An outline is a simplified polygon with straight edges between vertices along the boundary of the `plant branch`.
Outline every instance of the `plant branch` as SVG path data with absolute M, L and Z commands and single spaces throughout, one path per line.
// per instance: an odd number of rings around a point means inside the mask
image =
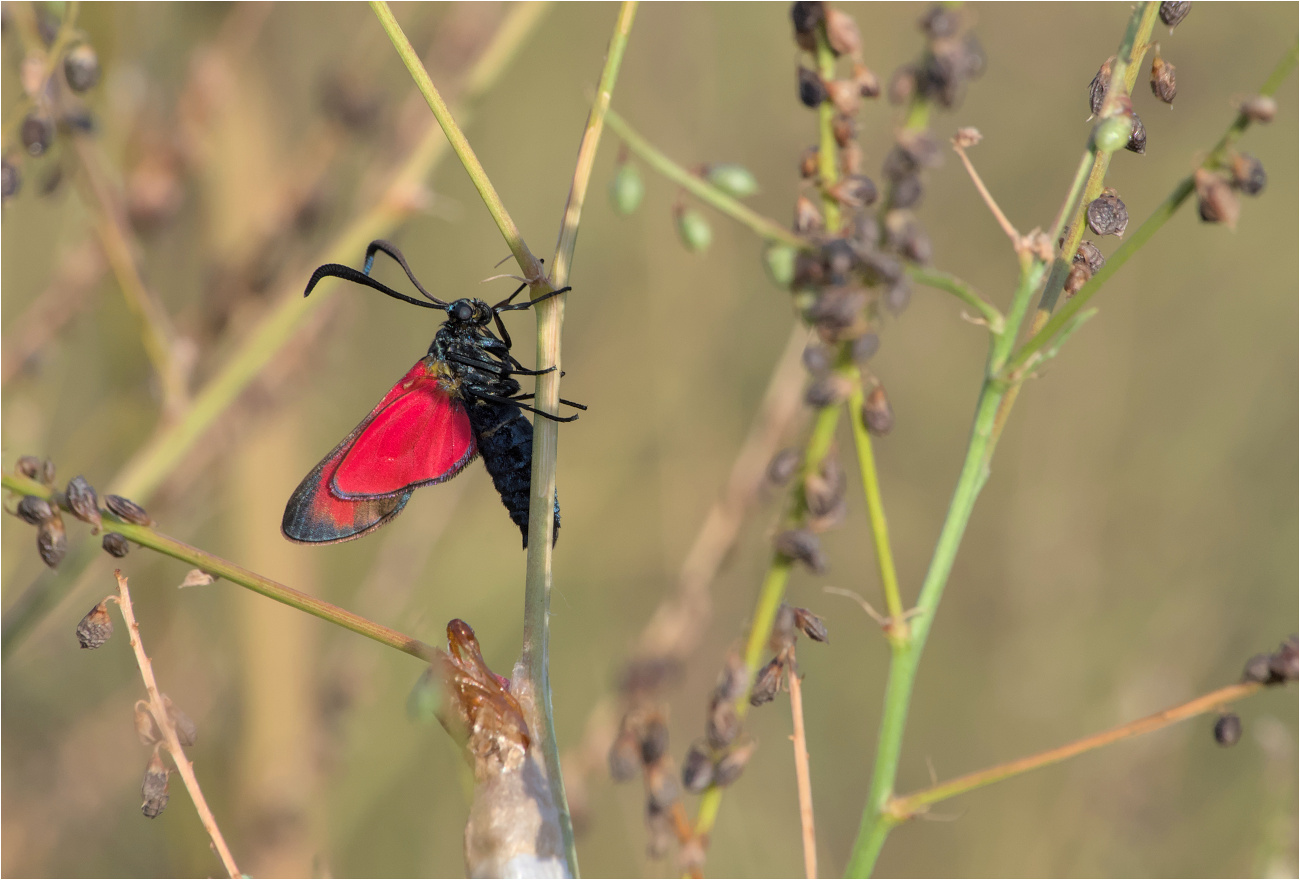
M 789 653 L 787 668 L 793 727 L 792 737 L 800 813 L 800 819 L 806 877 L 810 880 L 817 877 L 817 854 L 809 759 L 804 725 L 800 676 L 797 671 L 795 653 L 792 647 Z
M 1014 246 L 1019 244 L 1021 237 L 1018 231 L 1005 215 L 978 173 L 968 156 L 962 142 L 957 138 L 953 138 L 953 149 L 958 155 L 978 192 L 1002 230 L 1010 239 Z
M 907 625 L 895 565 L 893 558 L 873 450 L 871 437 L 860 415 L 864 403 L 865 393 L 860 380 L 854 383 L 854 390 L 848 401 L 853 434 L 869 517 L 869 522 L 874 543 L 889 622 L 886 631 L 889 638 L 906 637 Z
M 910 279 L 920 284 L 952 294 L 965 304 L 975 309 L 993 334 L 998 337 L 1004 332 L 1006 322 L 1004 317 L 998 309 L 984 299 L 966 282 L 949 273 L 912 264 L 907 267 L 907 274 Z
M 149 697 L 149 708 L 176 767 L 190 795 L 195 808 L 229 877 L 236 878 L 243 876 L 239 870 L 201 790 L 192 765 L 185 753 L 154 676 L 151 663 L 142 645 L 138 623 L 134 616 L 127 580 L 120 571 L 114 571 L 119 589 L 116 602 L 127 626 L 130 643 Z

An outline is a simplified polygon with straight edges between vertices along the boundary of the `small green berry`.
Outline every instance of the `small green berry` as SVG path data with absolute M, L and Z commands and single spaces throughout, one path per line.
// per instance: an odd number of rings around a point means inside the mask
M 758 182 L 754 175 L 742 165 L 730 163 L 722 163 L 709 166 L 704 175 L 709 182 L 734 198 L 745 198 L 756 194 L 759 190 Z
M 632 214 L 639 206 L 645 194 L 645 184 L 636 165 L 629 163 L 623 163 L 610 183 L 609 192 L 611 202 L 618 213 L 626 216 Z
M 1133 125 L 1132 118 L 1128 116 L 1115 116 L 1102 121 L 1096 128 L 1094 132 L 1094 142 L 1098 151 L 1106 153 L 1113 153 L 1126 147 L 1131 138 Z
M 712 231 L 708 222 L 699 212 L 692 209 L 680 211 L 677 218 L 677 227 L 679 235 L 684 245 L 691 251 L 695 253 L 702 253 L 710 246 L 712 238 Z
M 764 249 L 763 254 L 764 263 L 772 282 L 782 289 L 789 289 L 794 279 L 798 251 L 792 246 L 771 241 Z

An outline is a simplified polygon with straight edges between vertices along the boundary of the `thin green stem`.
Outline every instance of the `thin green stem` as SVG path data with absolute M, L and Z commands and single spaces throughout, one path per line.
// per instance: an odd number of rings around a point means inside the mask
M 870 435 L 860 414 L 864 401 L 864 391 L 859 380 L 848 402 L 855 444 L 881 580 L 881 585 L 890 622 L 887 633 L 891 639 L 906 632 L 907 628 L 895 564 L 893 558 Z
M 841 216 L 840 205 L 830 191 L 839 178 L 838 148 L 833 125 L 836 111 L 830 100 L 824 100 L 818 107 L 819 133 L 818 166 L 822 197 L 822 209 L 827 230 L 835 231 L 841 228 Z M 825 81 L 835 80 L 836 57 L 827 41 L 824 21 L 817 26 L 816 41 L 816 58 L 818 73 Z
M 473 150 L 420 60 L 418 54 L 402 30 L 387 3 L 382 0 L 371 0 L 371 7 L 429 106 L 452 148 L 461 162 L 526 278 L 536 279 L 542 276 L 542 265 L 531 253 Z
M 917 283 L 950 293 L 964 303 L 977 311 L 991 332 L 998 337 L 1005 331 L 1006 319 L 995 306 L 985 300 L 966 282 L 949 273 L 917 265 L 911 264 L 906 268 L 907 276 Z
M 293 589 L 228 561 L 163 534 L 150 527 L 122 521 L 107 511 L 102 511 L 105 530 L 119 533 L 139 545 L 187 563 L 212 575 L 222 578 L 284 604 L 431 663 L 437 653 L 432 646 L 334 605 Z M 4 472 L 0 477 L 4 488 L 22 495 L 36 496 L 49 500 L 54 497 L 54 491 L 37 481 Z

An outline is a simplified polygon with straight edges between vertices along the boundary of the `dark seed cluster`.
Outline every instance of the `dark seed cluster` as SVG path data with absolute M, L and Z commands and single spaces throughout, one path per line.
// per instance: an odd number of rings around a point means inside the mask
M 1300 637 L 1292 633 L 1273 653 L 1260 653 L 1253 656 L 1247 661 L 1242 674 L 1242 681 L 1275 686 L 1297 681 L 1300 676 Z M 1242 736 L 1242 723 L 1240 717 L 1234 713 L 1224 713 L 1217 719 L 1213 731 L 1215 741 L 1221 746 L 1227 747 L 1235 745 Z
M 21 456 L 15 464 L 15 472 L 38 481 L 51 490 L 49 499 L 35 495 L 25 495 L 16 503 L 13 513 L 25 522 L 37 528 L 37 549 L 44 563 L 55 569 L 67 553 L 67 537 L 62 512 L 66 511 L 92 526 L 92 533 L 98 533 L 104 524 L 98 494 L 83 476 L 72 478 L 62 493 L 54 488 L 55 467 L 52 461 L 34 456 Z M 120 496 L 108 495 L 103 498 L 105 509 L 120 521 L 140 525 L 151 525 L 152 521 L 140 506 Z M 103 537 L 102 548 L 115 558 L 125 556 L 129 551 L 129 543 L 122 534 L 111 532 Z

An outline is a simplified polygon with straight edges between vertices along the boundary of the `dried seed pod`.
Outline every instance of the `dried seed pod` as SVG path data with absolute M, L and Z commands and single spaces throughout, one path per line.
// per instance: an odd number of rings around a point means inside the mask
M 126 556 L 130 549 L 130 545 L 126 538 L 119 533 L 113 532 L 109 532 L 104 535 L 102 542 L 103 549 L 112 556 L 119 558 Z
M 827 99 L 827 91 L 821 79 L 816 72 L 809 68 L 801 66 L 798 72 L 798 91 L 799 99 L 806 107 L 816 108 Z
M 691 745 L 683 759 L 682 772 L 682 783 L 685 790 L 693 794 L 701 793 L 712 783 L 713 775 L 713 764 L 704 746 L 697 741 Z
M 899 258 L 891 254 L 877 251 L 866 254 L 862 257 L 865 281 L 871 285 L 893 285 L 904 277 L 905 267 Z
M 1239 109 L 1241 114 L 1245 116 L 1252 122 L 1266 124 L 1271 122 L 1276 114 L 1276 101 L 1272 97 L 1264 95 L 1256 95 L 1243 102 Z
M 1089 87 L 1089 105 L 1090 111 L 1093 116 L 1099 115 L 1107 95 L 1113 68 L 1114 56 L 1111 56 L 1099 69 L 1092 80 Z
M 82 649 L 94 649 L 103 645 L 113 635 L 113 625 L 111 617 L 108 613 L 105 601 L 101 601 L 85 615 L 76 627 L 76 636 Z
M 917 69 L 912 65 L 908 64 L 898 67 L 891 76 L 887 89 L 887 93 L 890 103 L 897 106 L 909 102 L 917 91 L 918 83 Z
M 54 140 L 55 130 L 53 122 L 46 116 L 33 110 L 22 122 L 20 133 L 21 140 L 28 153 L 33 156 L 41 156 L 50 148 Z
M 1153 95 L 1160 100 L 1167 104 L 1173 104 L 1177 91 L 1175 66 L 1165 61 L 1157 51 L 1153 59 L 1150 76 L 1150 84 Z
M 814 145 L 805 149 L 801 156 L 799 165 L 801 178 L 806 179 L 810 179 L 817 176 L 819 172 L 819 147 Z
M 99 81 L 101 71 L 97 55 L 91 46 L 83 43 L 72 49 L 64 58 L 64 71 L 66 80 L 72 91 L 80 93 L 89 90 Z
M 768 480 L 776 485 L 783 485 L 789 481 L 797 470 L 802 459 L 802 454 L 801 450 L 791 447 L 782 450 L 775 455 L 768 466 L 767 473 Z
M 811 2 L 804 0 L 799 0 L 799 2 L 794 2 L 791 7 L 791 18 L 795 33 L 801 36 L 814 36 L 817 26 L 825 20 L 825 7 L 821 1 Z
M 782 289 L 788 290 L 793 282 L 795 277 L 798 252 L 796 248 L 782 243 L 770 242 L 764 247 L 763 254 L 764 265 L 769 277 L 775 285 Z
M 932 256 L 932 245 L 922 226 L 911 213 L 901 209 L 894 209 L 885 216 L 886 245 L 911 262 L 924 265 L 929 262 Z
M 896 316 L 902 313 L 910 303 L 911 297 L 911 284 L 904 278 L 895 282 L 887 289 L 884 301 L 885 308 L 892 314 Z
M 1269 681 L 1271 676 L 1270 666 L 1272 655 L 1265 653 L 1261 653 L 1253 656 L 1248 660 L 1243 672 L 1242 680 L 1246 682 L 1254 682 L 1265 683 Z
M 918 21 L 919 27 L 929 40 L 938 40 L 953 36 L 959 32 L 961 23 L 960 15 L 956 10 L 947 8 L 941 5 L 934 5 Z
M 635 777 L 641 766 L 641 746 L 639 738 L 634 730 L 624 728 L 611 745 L 608 757 L 608 764 L 611 777 L 615 781 L 627 781 Z
M 137 735 L 142 744 L 146 746 L 153 746 L 161 741 L 162 735 L 147 701 L 139 699 L 134 706 L 134 722 Z
M 775 657 L 761 668 L 755 678 L 755 682 L 749 698 L 751 706 L 757 707 L 772 701 L 780 691 L 784 665 L 780 657 Z
M 729 651 L 725 658 L 723 667 L 720 671 L 712 696 L 714 703 L 719 701 L 733 703 L 745 693 L 749 683 L 749 671 L 742 659 L 735 651 Z
M 1088 205 L 1086 217 L 1089 228 L 1097 235 L 1115 235 L 1120 238 L 1126 230 L 1129 218 L 1126 207 L 1114 189 L 1108 188 Z
M 46 565 L 52 568 L 56 568 L 66 554 L 67 550 L 66 534 L 62 518 L 56 510 L 52 515 L 39 524 L 37 534 L 37 545 L 39 554 Z
M 676 219 L 676 224 L 679 237 L 684 246 L 693 253 L 701 253 L 707 250 L 711 243 L 712 233 L 711 226 L 701 213 L 693 209 L 686 209 L 679 212 Z
M 806 529 L 790 529 L 778 533 L 773 540 L 774 548 L 781 554 L 794 561 L 801 562 L 810 568 L 814 573 L 821 574 L 826 571 L 826 561 L 817 536 Z
M 1085 240 L 1080 242 L 1072 262 L 1076 264 L 1082 262 L 1086 264 L 1093 275 L 1105 265 L 1105 257 L 1093 242 Z
M 1091 278 L 1093 273 L 1086 262 L 1074 262 L 1063 286 L 1063 291 L 1067 297 L 1074 296 Z
M 42 467 L 42 463 L 41 459 L 35 456 L 25 455 L 19 458 L 15 465 L 15 470 L 20 474 L 29 478 L 38 480 L 41 479 Z
M 169 800 L 168 785 L 169 770 L 163 762 L 159 751 L 156 746 L 146 769 L 141 791 L 143 801 L 142 814 L 149 818 L 156 818 L 165 808 Z
M 776 655 L 780 655 L 795 644 L 796 638 L 793 609 L 785 601 L 779 605 L 773 623 L 768 643 L 769 650 Z
M 878 196 L 878 192 L 875 183 L 867 177 L 860 175 L 853 175 L 845 178 L 829 190 L 830 195 L 843 205 L 852 208 L 859 208 L 871 205 L 875 202 Z
M 1164 0 L 1159 6 L 1159 17 L 1164 24 L 1170 27 L 1171 31 L 1185 18 L 1190 11 L 1191 4 L 1190 0 Z
M 836 7 L 827 5 L 824 12 L 827 41 L 836 56 L 848 55 L 857 57 L 861 50 L 861 37 L 859 29 L 853 18 Z
M 656 763 L 667 753 L 669 744 L 669 729 L 661 716 L 655 715 L 648 720 L 642 731 L 640 740 L 641 758 L 643 764 L 648 765 Z
M 152 520 L 144 509 L 134 502 L 117 495 L 109 494 L 104 497 L 105 507 L 119 519 L 124 522 L 144 526 L 149 526 L 153 524 Z
M 923 182 L 918 174 L 909 174 L 899 178 L 894 182 L 890 197 L 889 204 L 895 208 L 905 209 L 917 206 L 920 202 L 924 192 Z
M 1131 113 L 1132 125 L 1130 136 L 1125 146 L 1128 151 L 1141 155 L 1145 153 L 1147 138 L 1146 130 L 1140 118 L 1136 113 Z
M 645 784 L 648 804 L 658 810 L 668 810 L 680 798 L 681 788 L 675 773 L 671 771 L 667 761 L 651 765 L 647 765 L 645 769 Z
M 820 617 L 803 608 L 794 608 L 794 621 L 796 628 L 809 638 L 815 641 L 824 643 L 829 641 L 828 630 Z
M 824 345 L 814 342 L 806 346 L 802 354 L 802 362 L 806 370 L 813 375 L 820 375 L 829 372 L 833 365 L 833 355 Z
M 819 255 L 806 251 L 799 251 L 795 261 L 795 274 L 791 285 L 793 289 L 798 290 L 814 289 L 822 285 L 825 280 L 825 270 Z
M 96 531 L 100 528 L 102 522 L 96 493 L 83 476 L 78 476 L 69 482 L 66 489 L 66 495 L 68 506 L 74 516 L 92 525 Z
M 826 94 L 840 116 L 851 119 L 857 114 L 860 108 L 862 99 L 857 82 L 850 80 L 828 80 L 823 82 Z M 851 128 L 841 123 L 841 127 L 836 129 L 836 138 L 841 146 L 847 141 L 852 139 Z
M 1259 159 L 1250 154 L 1240 153 L 1234 155 L 1231 160 L 1230 167 L 1233 177 L 1233 185 L 1243 193 L 1250 196 L 1258 195 L 1264 188 L 1267 182 L 1267 176 L 1263 166 Z
M 1295 681 L 1300 673 L 1300 657 L 1298 657 L 1296 636 L 1293 636 L 1280 645 L 1279 649 L 1271 657 L 1269 666 L 1271 678 L 1279 682 Z
M 1203 221 L 1213 223 L 1223 223 L 1234 230 L 1240 213 L 1240 203 L 1236 194 L 1226 180 L 1215 173 L 1203 168 L 1198 168 L 1194 174 L 1195 188 L 1197 193 L 1199 215 Z
M 740 733 L 741 723 L 736 711 L 734 703 L 730 700 L 715 700 L 710 708 L 706 726 L 706 737 L 711 747 L 717 750 L 723 750 L 732 743 Z
M 1234 713 L 1226 713 L 1219 718 L 1214 727 L 1214 739 L 1220 746 L 1229 747 L 1235 745 L 1240 739 L 1242 731 L 1242 725 L 1239 716 Z
M 621 164 L 610 182 L 609 191 L 610 201 L 618 214 L 629 215 L 636 211 L 643 199 L 645 192 L 645 184 L 637 166 L 629 161 Z
M 880 342 L 878 335 L 873 332 L 868 332 L 853 340 L 850 347 L 850 353 L 854 362 L 860 364 L 866 362 L 879 350 Z
M 857 84 L 860 95 L 864 98 L 877 98 L 881 91 L 881 85 L 878 76 L 863 64 L 859 62 L 853 65 L 853 80 Z
M 759 190 L 758 181 L 752 172 L 740 164 L 732 163 L 719 163 L 708 166 L 704 175 L 705 179 L 734 198 L 744 198 L 757 194 Z
M 912 162 L 914 168 L 936 167 L 942 163 L 943 148 L 935 137 L 927 131 L 917 131 L 905 130 L 896 137 L 897 146 L 905 152 Z
M 16 509 L 17 515 L 26 522 L 32 525 L 38 525 L 53 516 L 53 509 L 47 500 L 36 496 L 24 496 L 18 503 Z
M 815 408 L 823 408 L 835 405 L 844 400 L 852 393 L 852 383 L 845 377 L 839 374 L 831 374 L 815 379 L 807 388 L 804 395 L 805 403 Z
M 54 462 L 47 458 L 40 461 L 40 470 L 38 478 L 45 486 L 53 488 L 56 470 Z
M 0 198 L 7 200 L 17 193 L 21 184 L 21 176 L 18 168 L 5 158 L 0 164 Z
M 744 769 L 756 750 L 757 745 L 754 741 L 749 741 L 735 748 L 719 760 L 714 770 L 714 784 L 718 787 L 726 787 L 737 781 L 742 774 Z
M 793 229 L 797 234 L 803 235 L 822 230 L 824 223 L 821 213 L 813 201 L 805 195 L 797 197 L 794 216 Z
M 185 747 L 193 746 L 197 740 L 197 725 L 184 711 L 174 705 L 172 701 L 166 694 L 162 694 L 163 704 L 169 720 L 174 728 L 181 745 Z
M 859 261 L 859 257 L 856 248 L 845 238 L 838 237 L 828 240 L 819 253 L 827 274 L 832 284 L 842 288 L 849 283 L 849 276 L 855 269 Z M 840 296 L 850 296 L 849 292 L 841 289 L 833 293 Z
M 660 809 L 652 803 L 648 802 L 647 807 L 646 820 L 648 835 L 646 852 L 648 857 L 652 859 L 661 859 L 667 857 L 677 839 L 673 822 L 669 811 Z
M 886 393 L 882 384 L 876 384 L 864 401 L 861 411 L 862 421 L 869 433 L 878 436 L 886 435 L 891 431 L 894 424 L 894 414 Z
M 832 455 L 828 455 L 823 461 L 819 469 L 814 473 L 809 474 L 804 481 L 804 499 L 809 512 L 813 517 L 823 517 L 833 512 L 843 500 L 847 486 L 847 478 L 837 459 Z
M 857 136 L 857 125 L 853 114 L 840 111 L 832 118 L 832 133 L 838 147 L 842 149 L 854 142 Z

